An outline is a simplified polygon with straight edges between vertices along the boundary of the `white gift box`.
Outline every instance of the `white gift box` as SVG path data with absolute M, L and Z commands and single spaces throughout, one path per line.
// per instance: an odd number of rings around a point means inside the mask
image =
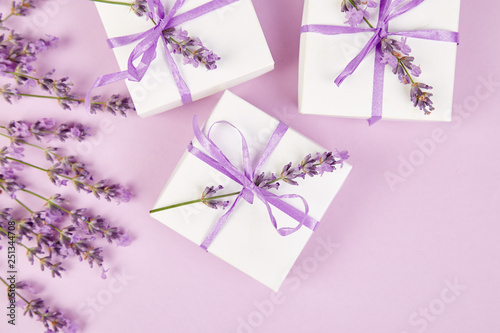
M 272 224 L 264 204 L 255 197 L 252 205 L 241 199 L 224 226 L 208 248 L 208 251 L 274 290 L 277 291 L 310 237 L 313 231 L 304 226 L 289 236 L 280 236 Z M 224 189 L 215 195 L 220 195 L 239 191 L 243 187 L 191 154 L 186 151 L 155 205 L 154 209 L 198 199 L 206 186 L 224 185 Z M 254 166 L 264 149 L 270 137 L 278 125 L 278 121 L 230 92 L 226 92 L 207 121 L 208 125 L 224 119 L 236 126 L 246 138 Z M 288 194 L 297 194 L 306 199 L 309 206 L 309 216 L 320 221 L 352 168 L 345 162 L 343 167 L 322 175 L 298 180 L 300 186 L 293 186 L 280 181 L 279 190 L 269 190 L 277 195 Z M 212 209 L 201 203 L 197 203 L 154 213 L 153 217 L 196 244 L 200 245 L 216 222 L 227 210 Z M 323 153 L 325 149 L 293 130 L 288 130 L 261 170 L 268 174 L 272 173 L 279 174 L 284 166 L 290 162 L 296 165 L 308 154 Z M 242 170 L 241 146 L 239 134 L 229 126 L 219 125 L 212 130 L 211 137 L 235 166 Z M 272 208 L 279 227 L 287 226 L 294 227 L 299 223 L 276 208 Z M 303 203 L 297 199 L 285 199 L 286 202 L 303 211 Z M 193 140 L 193 146 L 203 150 L 197 140 Z M 209 126 L 205 126 L 203 131 L 206 135 Z M 220 199 L 233 201 L 235 197 Z
M 374 72 L 375 50 L 371 51 L 352 75 L 347 77 L 339 88 L 333 81 L 362 49 L 374 33 L 363 33 L 332 35 L 323 35 L 319 33 L 306 32 L 300 36 L 299 84 L 299 109 L 301 113 L 360 118 L 370 118 L 372 110 L 372 99 Z M 407 43 L 412 49 L 411 56 L 415 57 L 414 65 L 421 65 L 422 73 L 417 81 L 433 86 L 429 92 L 433 93 L 432 100 L 436 109 L 427 115 L 410 101 L 410 85 L 401 84 L 397 76 L 393 74 L 391 66 L 385 66 L 384 79 L 382 119 L 435 121 L 451 121 L 453 92 L 457 44 L 450 42 L 434 41 L 408 37 Z M 389 22 L 389 32 L 396 32 L 431 29 L 458 31 L 460 0 L 428 0 L 400 16 Z M 345 14 L 340 11 L 340 1 L 322 0 L 305 0 L 302 25 L 326 25 L 347 26 Z M 376 26 L 378 15 L 378 9 L 370 9 L 372 25 Z M 400 36 L 388 36 L 399 41 Z M 358 27 L 369 27 L 363 22 Z
M 195 68 L 190 65 L 183 65 L 182 55 L 172 54 L 182 77 L 190 89 L 193 100 L 198 100 L 266 73 L 274 68 L 274 62 L 269 49 L 251 0 L 240 0 L 179 25 L 183 30 L 187 30 L 191 37 L 199 37 L 206 47 L 211 50 L 221 58 L 217 63 L 217 69 L 208 71 L 202 66 Z M 144 78 L 139 83 L 126 80 L 129 91 L 139 115 L 145 117 L 160 113 L 182 105 L 181 97 L 166 60 L 164 45 L 160 40 L 157 49 L 157 57 L 152 63 Z M 154 26 L 151 20 L 146 20 L 145 16 L 139 17 L 126 6 L 96 3 L 97 8 L 109 38 L 133 34 L 146 31 Z M 129 57 L 136 43 L 114 49 L 120 69 L 126 70 Z M 187 0 L 175 16 L 208 3 L 210 0 Z M 170 9 L 175 1 L 171 0 L 162 1 Z

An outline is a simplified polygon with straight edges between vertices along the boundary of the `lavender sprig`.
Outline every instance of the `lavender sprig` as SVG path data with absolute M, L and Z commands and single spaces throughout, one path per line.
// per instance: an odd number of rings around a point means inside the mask
M 47 330 L 46 333 L 55 333 L 59 332 L 76 333 L 78 329 L 78 325 L 65 317 L 64 314 L 59 311 L 51 311 L 50 308 L 45 305 L 45 301 L 41 298 L 37 298 L 30 301 L 20 293 L 17 291 L 20 290 L 30 291 L 32 293 L 36 293 L 33 287 L 28 283 L 21 281 L 16 283 L 15 297 L 20 299 L 14 303 L 19 307 L 24 308 L 24 315 L 30 316 L 31 318 L 36 317 L 44 326 Z M 0 277 L 0 281 L 9 289 L 9 285 L 4 278 Z
M 292 185 L 299 185 L 296 179 L 299 178 L 305 179 L 306 176 L 313 177 L 318 175 L 322 176 L 326 172 L 332 172 L 337 169 L 337 166 L 343 167 L 344 161 L 348 159 L 349 155 L 347 151 L 338 151 L 335 153 L 330 152 L 316 153 L 313 158 L 312 154 L 307 155 L 299 164 L 293 167 L 291 162 L 284 166 L 278 178 L 273 174 L 266 176 L 264 172 L 256 176 L 254 180 L 255 185 L 267 190 L 272 189 L 279 189 L 279 180 Z M 229 203 L 228 201 L 219 201 L 219 199 L 238 195 L 241 191 L 215 196 L 215 192 L 224 188 L 220 185 L 216 188 L 213 186 L 204 188 L 201 199 L 194 200 L 150 210 L 150 214 L 195 203 L 201 202 L 213 209 L 221 208 L 223 209 L 227 207 Z
M 414 57 L 410 56 L 411 49 L 406 43 L 407 37 L 401 37 L 401 41 L 390 38 L 383 38 L 381 42 L 381 49 L 383 54 L 380 59 L 380 63 L 389 65 L 393 69 L 393 73 L 398 76 L 401 83 L 406 85 L 411 83 L 410 95 L 410 99 L 416 107 L 423 111 L 425 115 L 428 115 L 434 110 L 433 103 L 430 98 L 434 95 L 432 93 L 424 92 L 423 89 L 428 90 L 433 88 L 431 86 L 423 83 L 416 82 L 413 77 L 419 77 L 422 72 L 419 66 L 413 65 Z M 373 25 L 369 22 L 370 16 L 368 9 L 377 7 L 377 3 L 372 0 L 341 0 L 341 11 L 345 12 L 347 21 L 345 22 L 354 27 L 360 24 L 364 21 L 373 29 Z
M 62 141 L 71 138 L 78 140 L 84 140 L 88 135 L 88 128 L 80 124 L 60 124 L 58 127 L 52 119 L 44 118 L 32 124 L 20 121 L 12 121 L 8 127 L 0 126 L 9 133 L 0 135 L 9 138 L 12 143 L 11 147 L 5 147 L 0 150 L 0 182 L 11 196 L 15 196 L 15 192 L 21 188 L 17 182 L 16 168 L 18 171 L 24 165 L 45 172 L 53 184 L 57 186 L 66 186 L 69 180 L 78 192 L 82 191 L 94 194 L 98 199 L 102 197 L 107 201 L 128 202 L 131 197 L 131 192 L 120 184 L 110 184 L 107 179 L 100 180 L 92 184 L 93 177 L 84 164 L 77 161 L 75 157 L 58 155 L 58 148 L 40 146 L 28 143 L 25 139 L 32 135 L 37 138 L 51 136 L 55 137 Z M 47 169 L 22 160 L 24 148 L 17 147 L 24 144 L 44 151 L 47 159 L 53 164 Z
M 0 24 L 3 23 L 13 16 L 26 16 L 29 10 L 33 8 L 36 8 L 34 4 L 37 2 L 34 0 L 23 0 L 20 2 L 13 1 L 11 7 L 11 13 L 2 20 L 0 17 Z
M 225 201 L 215 200 L 212 199 L 217 191 L 218 191 L 224 188 L 220 184 L 217 188 L 217 190 L 214 186 L 208 187 L 206 187 L 202 194 L 201 198 L 201 202 L 209 207 L 213 209 L 221 208 L 224 209 L 229 205 L 229 201 Z
M 196 68 L 201 64 L 208 70 L 213 70 L 217 68 L 216 62 L 221 59 L 214 52 L 205 47 L 199 38 L 191 38 L 186 31 L 181 28 L 176 28 L 172 27 L 166 29 L 162 32 L 164 40 L 171 47 L 173 54 L 181 54 L 184 59 L 184 65 L 189 64 Z M 137 0 L 131 3 L 127 2 L 100 0 L 91 0 L 91 1 L 116 5 L 129 6 L 138 16 L 142 16 L 146 15 L 148 19 L 155 23 L 148 8 L 146 0 Z
M 17 83 L 21 85 L 25 84 L 30 86 L 37 85 L 44 91 L 48 92 L 50 95 L 30 94 L 21 92 L 16 89 L 12 89 L 9 83 L 0 88 L 0 93 L 5 100 L 12 105 L 12 98 L 19 100 L 24 97 L 35 98 L 50 99 L 57 100 L 59 106 L 65 110 L 71 110 L 73 106 L 83 105 L 85 99 L 77 95 L 72 94 L 71 89 L 73 84 L 67 77 L 55 80 L 50 78 L 54 71 L 54 69 L 40 78 L 29 76 L 20 72 L 18 68 L 15 72 L 5 71 L 5 75 L 11 75 L 15 78 Z M 119 114 L 126 117 L 128 111 L 135 111 L 135 107 L 130 97 L 121 97 L 120 94 L 114 94 L 103 101 L 99 101 L 100 95 L 93 96 L 91 99 L 90 113 L 94 114 L 105 111 L 114 115 Z
M 221 59 L 217 55 L 205 47 L 199 38 L 193 38 L 189 37 L 188 32 L 180 28 L 168 28 L 163 31 L 163 36 L 167 44 L 170 45 L 174 54 L 181 54 L 184 58 L 184 64 L 190 64 L 196 68 L 201 64 L 204 65 L 207 70 L 213 70 L 217 68 L 216 62 Z
M 130 8 L 136 15 L 140 17 L 148 14 L 149 12 L 148 6 L 147 4 L 147 0 L 136 0 L 130 3 L 130 2 L 113 1 L 105 0 L 90 0 L 90 1 L 109 4 L 126 6 Z
M 0 35 L 0 76 L 11 78 L 20 86 L 31 88 L 38 86 L 44 92 L 49 95 L 27 93 L 11 87 L 11 84 L 7 84 L 0 88 L 0 94 L 8 103 L 12 104 L 13 100 L 18 100 L 22 98 L 39 98 L 56 100 L 61 107 L 66 110 L 71 110 L 73 106 L 82 105 L 85 100 L 72 92 L 73 83 L 66 77 L 55 79 L 51 78 L 56 70 L 52 70 L 40 77 L 34 76 L 33 62 L 37 60 L 38 55 L 50 47 L 56 47 L 58 38 L 52 36 L 34 41 L 30 41 L 26 39 L 21 35 L 11 31 L 9 35 L 4 34 Z M 119 114 L 126 116 L 127 111 L 136 111 L 130 97 L 122 97 L 118 94 L 114 94 L 105 100 L 99 100 L 100 96 L 92 96 L 90 112 L 94 114 L 98 112 L 109 112 L 115 115 Z

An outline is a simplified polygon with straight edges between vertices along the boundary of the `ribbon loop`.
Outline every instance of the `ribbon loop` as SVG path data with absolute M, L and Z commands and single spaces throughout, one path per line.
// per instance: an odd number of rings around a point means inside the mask
M 160 38 L 163 42 L 165 55 L 167 60 L 167 64 L 171 72 L 178 89 L 183 104 L 187 104 L 193 101 L 190 90 L 185 81 L 181 76 L 180 71 L 171 54 L 172 52 L 163 38 L 163 32 L 166 28 L 173 27 L 233 3 L 240 0 L 213 0 L 205 4 L 195 8 L 187 12 L 176 16 L 177 13 L 184 4 L 186 0 L 176 0 L 170 11 L 163 5 L 160 0 L 147 0 L 147 4 L 149 9 L 148 17 L 155 23 L 154 27 L 142 33 L 138 33 L 126 36 L 117 37 L 108 39 L 108 45 L 112 48 L 123 46 L 139 41 L 129 56 L 126 76 L 121 72 L 103 75 L 96 80 L 88 92 L 85 99 L 85 106 L 88 112 L 91 106 L 91 93 L 93 89 L 126 79 L 137 82 L 141 82 L 157 55 L 156 51 Z M 140 58 L 139 64 L 135 65 L 134 62 Z
M 257 163 L 257 167 L 254 171 L 251 164 L 248 145 L 242 132 L 232 124 L 226 121 L 219 121 L 211 125 L 207 132 L 206 137 L 202 132 L 197 123 L 196 115 L 193 119 L 193 131 L 200 144 L 207 152 L 210 157 L 190 144 L 188 151 L 215 169 L 221 172 L 242 186 L 242 189 L 227 212 L 221 216 L 204 240 L 201 247 L 207 250 L 213 240 L 218 234 L 240 200 L 243 199 L 252 205 L 256 196 L 266 207 L 271 222 L 274 227 L 280 236 L 287 236 L 299 230 L 303 225 L 313 230 L 317 227 L 318 222 L 312 218 L 308 216 L 309 208 L 305 199 L 299 195 L 293 194 L 278 196 L 254 184 L 254 178 L 256 173 L 269 157 L 285 134 L 288 128 L 288 126 L 280 122 L 270 139 Z M 234 166 L 215 143 L 210 138 L 210 134 L 215 125 L 222 124 L 230 126 L 240 134 L 242 143 L 243 172 Z M 271 204 L 298 222 L 298 226 L 278 228 L 276 220 L 272 212 Z M 301 199 L 304 205 L 304 210 L 303 212 L 288 204 L 281 199 L 296 198 Z

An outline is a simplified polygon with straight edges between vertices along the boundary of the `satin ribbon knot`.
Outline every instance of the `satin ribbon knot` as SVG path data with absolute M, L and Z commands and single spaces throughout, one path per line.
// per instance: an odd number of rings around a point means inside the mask
M 157 55 L 156 51 L 158 43 L 161 40 L 164 46 L 164 53 L 169 67 L 184 105 L 192 102 L 192 98 L 190 90 L 182 77 L 178 67 L 173 58 L 170 50 L 163 36 L 163 30 L 174 27 L 220 8 L 240 0 L 213 0 L 205 4 L 188 11 L 182 14 L 176 15 L 179 10 L 184 4 L 186 0 L 176 0 L 169 12 L 167 6 L 163 6 L 160 0 L 147 0 L 147 4 L 149 9 L 149 18 L 155 22 L 155 26 L 145 32 L 108 39 L 108 45 L 112 48 L 124 46 L 139 41 L 130 54 L 126 71 L 103 75 L 97 79 L 86 95 L 85 106 L 90 111 L 91 101 L 91 91 L 95 88 L 99 87 L 127 79 L 131 81 L 140 82 L 143 78 Z M 140 62 L 136 65 L 133 63 L 140 58 Z
M 250 157 L 248 145 L 244 136 L 240 130 L 230 123 L 226 121 L 219 121 L 211 125 L 206 135 L 203 134 L 197 123 L 196 115 L 193 120 L 193 130 L 196 138 L 206 153 L 193 146 L 192 144 L 188 146 L 188 151 L 195 156 L 212 167 L 242 186 L 242 190 L 236 197 L 233 203 L 226 213 L 222 215 L 206 237 L 200 247 L 206 250 L 220 231 L 240 200 L 242 199 L 253 205 L 255 197 L 261 201 L 266 207 L 270 220 L 273 226 L 281 236 L 286 236 L 298 231 L 303 225 L 314 231 L 318 225 L 318 221 L 308 216 L 309 208 L 306 200 L 302 197 L 296 194 L 276 195 L 254 184 L 254 180 L 262 167 L 283 137 L 289 127 L 280 121 L 259 159 L 255 168 L 253 168 Z M 230 126 L 240 134 L 242 147 L 243 172 L 233 165 L 218 146 L 210 139 L 210 134 L 214 126 L 219 124 Z M 276 220 L 272 212 L 271 204 L 297 221 L 298 225 L 294 227 L 278 227 Z M 283 199 L 300 199 L 304 206 L 304 212 L 283 201 Z

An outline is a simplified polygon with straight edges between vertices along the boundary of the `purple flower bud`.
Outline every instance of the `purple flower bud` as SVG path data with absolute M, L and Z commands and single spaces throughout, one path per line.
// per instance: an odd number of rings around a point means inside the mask
M 435 108 L 433 107 L 433 103 L 430 98 L 434 94 L 427 92 L 423 92 L 422 89 L 432 89 L 432 87 L 428 85 L 421 83 L 415 82 L 412 86 L 410 92 L 410 96 L 411 100 L 414 104 L 415 107 L 418 106 L 420 110 L 424 111 L 426 115 L 430 114 Z
M 215 200 L 209 199 L 212 197 L 216 194 L 216 192 L 224 188 L 223 186 L 219 185 L 216 189 L 214 186 L 208 187 L 206 187 L 201 196 L 202 203 L 213 209 L 221 208 L 224 209 L 229 205 L 229 201 L 225 201 Z

